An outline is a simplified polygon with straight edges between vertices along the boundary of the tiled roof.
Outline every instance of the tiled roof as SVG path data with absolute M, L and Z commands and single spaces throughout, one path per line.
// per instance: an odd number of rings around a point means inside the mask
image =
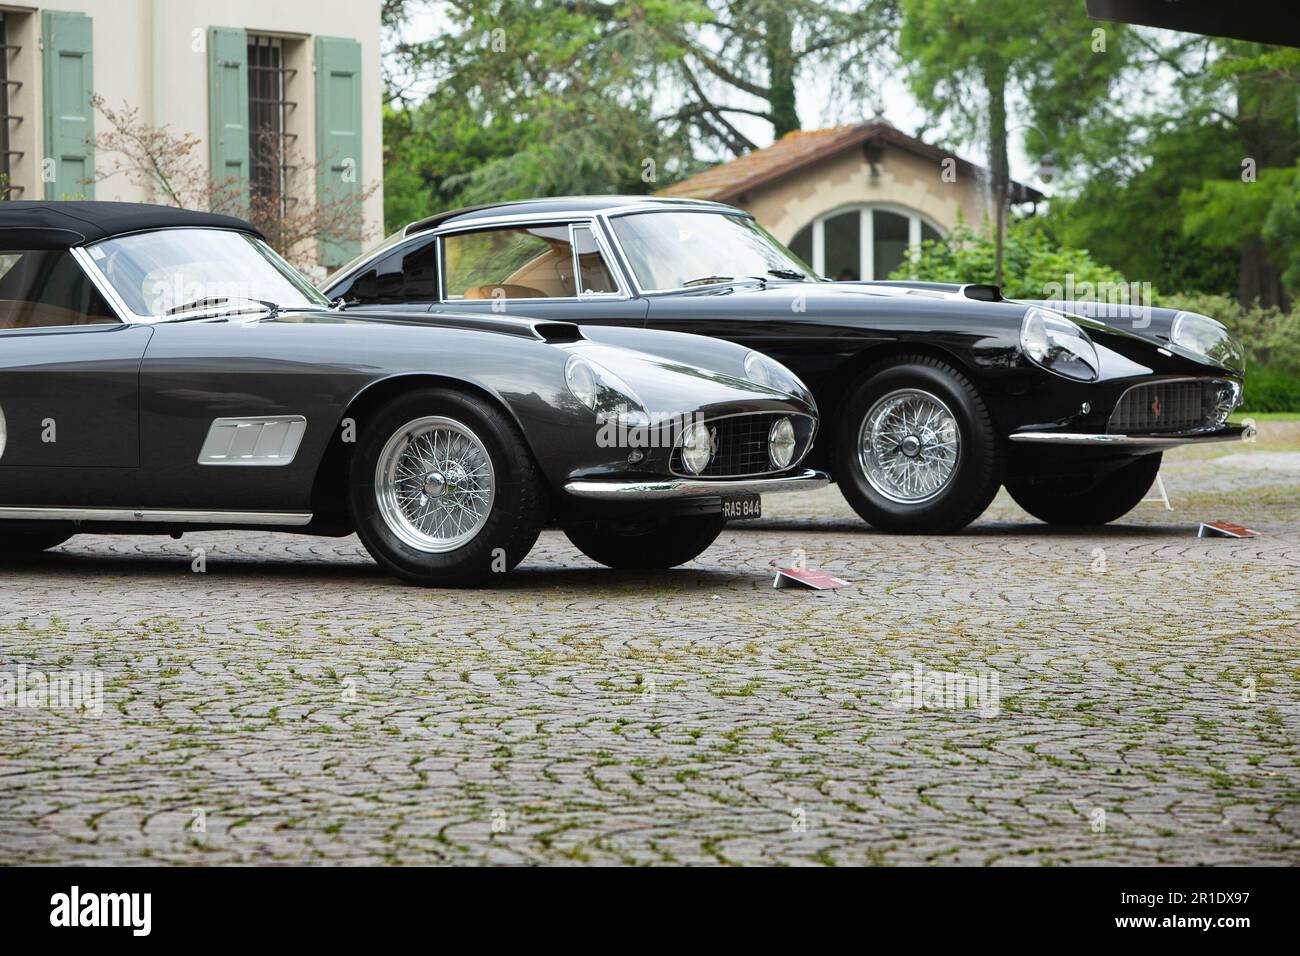
M 733 200 L 750 191 L 796 172 L 847 149 L 874 144 L 888 144 L 938 162 L 952 154 L 903 133 L 885 122 L 807 131 L 793 131 L 769 146 L 712 167 L 662 190 L 661 195 L 715 200 L 725 202 Z M 1012 181 L 1012 202 L 1040 201 L 1045 197 L 1039 191 Z M 980 171 L 978 166 L 958 158 L 958 166 L 967 172 Z

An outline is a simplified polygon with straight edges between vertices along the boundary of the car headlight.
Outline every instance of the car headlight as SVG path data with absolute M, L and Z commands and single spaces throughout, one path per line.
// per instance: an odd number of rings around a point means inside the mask
M 1197 313 L 1181 311 L 1175 316 L 1171 329 L 1170 340 L 1171 344 L 1198 357 L 1206 359 L 1224 368 L 1243 374 L 1245 370 L 1244 352 L 1241 346 L 1224 325 L 1213 319 Z
M 701 422 L 696 422 L 684 432 L 680 443 L 682 464 L 692 474 L 700 474 L 710 462 L 713 452 L 711 436 L 708 428 Z
M 648 415 L 642 403 L 633 390 L 615 374 L 582 356 L 571 355 L 566 364 L 565 379 L 571 393 L 585 406 L 602 418 L 618 418 L 636 423 L 648 421 Z
M 747 378 L 756 384 L 796 397 L 807 397 L 809 393 L 805 385 L 796 375 L 783 365 L 761 352 L 751 351 L 746 356 L 744 362 L 744 371 Z
M 781 417 L 774 423 L 769 431 L 768 440 L 769 457 L 773 465 L 779 469 L 783 469 L 789 466 L 793 458 L 797 443 L 793 425 L 789 417 Z
M 1020 346 L 1025 355 L 1036 364 L 1050 371 L 1068 378 L 1083 381 L 1096 381 L 1099 373 L 1099 361 L 1095 346 L 1085 331 L 1074 322 L 1063 316 L 1032 306 L 1025 314 L 1020 333 Z

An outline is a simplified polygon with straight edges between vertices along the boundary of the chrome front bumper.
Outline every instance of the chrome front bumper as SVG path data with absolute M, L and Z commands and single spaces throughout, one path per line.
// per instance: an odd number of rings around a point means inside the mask
M 1043 432 L 1020 432 L 1009 435 L 1012 442 L 1098 447 L 1126 447 L 1141 446 L 1159 448 L 1188 444 L 1241 440 L 1248 429 L 1244 426 L 1230 426 L 1210 432 L 1160 435 L 1125 435 L 1097 433 Z
M 706 480 L 677 478 L 629 480 L 630 481 L 589 479 L 570 481 L 564 487 L 566 492 L 578 498 L 617 501 L 664 500 L 754 493 L 767 494 L 811 490 L 826 486 L 830 482 L 827 474 L 818 470 L 806 469 L 796 474 L 772 478 Z

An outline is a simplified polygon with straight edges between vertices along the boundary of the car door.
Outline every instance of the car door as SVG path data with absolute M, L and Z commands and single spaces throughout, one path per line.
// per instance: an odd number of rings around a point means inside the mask
M 73 253 L 67 250 L 0 251 L 0 414 L 3 418 L 3 448 L 0 452 L 0 498 L 7 502 L 38 499 L 80 504 L 95 498 L 116 480 L 81 481 L 72 472 L 111 469 L 129 470 L 139 466 L 139 369 L 152 329 L 123 323 L 87 276 Z M 67 484 L 57 480 L 67 474 Z

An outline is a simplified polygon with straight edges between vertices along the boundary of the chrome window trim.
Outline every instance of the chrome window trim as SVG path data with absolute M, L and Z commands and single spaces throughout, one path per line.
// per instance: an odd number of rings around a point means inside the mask
M 253 512 L 189 509 L 177 509 L 69 507 L 38 507 L 0 506 L 0 520 L 49 520 L 83 522 L 106 522 L 255 525 L 300 527 L 309 524 L 314 516 L 309 512 Z
M 611 255 L 610 247 L 601 229 L 596 228 L 596 217 L 579 216 L 570 213 L 561 215 L 515 217 L 509 222 L 488 226 L 478 222 L 447 229 L 440 228 L 433 230 L 438 246 L 439 288 L 438 305 L 453 307 L 469 300 L 447 298 L 445 284 L 446 238 L 465 233 L 495 231 L 513 226 L 536 224 L 568 224 L 572 252 L 572 228 L 576 225 L 588 225 L 611 269 L 620 292 L 532 299 L 503 299 L 498 301 L 511 302 L 540 302 L 563 303 L 602 301 L 627 301 L 635 297 L 627 291 L 630 285 L 624 273 L 621 261 Z M 426 230 L 415 235 L 426 236 L 430 233 Z M 575 288 L 577 288 L 577 277 L 575 271 Z
M 373 263 L 379 252 L 389 253 L 420 237 L 436 236 L 439 246 L 439 302 L 445 304 L 461 300 L 447 300 L 442 282 L 445 257 L 442 240 L 446 236 L 468 231 L 480 231 L 529 223 L 582 222 L 598 223 L 601 228 L 593 230 L 617 274 L 616 278 L 624 300 L 649 295 L 671 293 L 679 290 L 646 293 L 637 284 L 609 224 L 609 218 L 638 212 L 669 211 L 711 212 L 753 219 L 753 215 L 744 210 L 718 203 L 701 200 L 676 200 L 667 202 L 645 201 L 632 202 L 606 209 L 581 211 L 567 210 L 533 213 L 506 213 L 478 218 L 469 221 L 446 223 L 412 232 L 413 222 L 401 229 L 402 240 L 385 247 L 376 247 L 374 253 L 346 271 L 337 272 L 329 276 L 322 290 L 337 286 Z M 547 301 L 583 301 L 585 297 L 564 297 Z
M 124 300 L 99 268 L 90 250 L 101 243 L 131 236 L 181 230 L 188 231 L 209 231 L 239 234 L 266 241 L 244 230 L 215 226 L 172 226 L 159 228 L 148 228 L 121 233 L 84 246 L 70 247 L 70 251 L 125 324 L 140 325 L 153 325 L 173 320 L 174 316 L 149 316 L 136 314 L 127 306 Z M 230 311 L 222 307 L 214 307 L 210 309 L 198 309 L 186 312 L 187 317 L 200 317 L 209 312 L 213 315 L 230 315 Z M 328 309 L 327 303 L 308 306 L 291 306 L 286 308 L 293 310 L 305 308 L 316 309 Z M 297 272 L 282 256 L 267 244 L 267 248 L 287 266 Z M 306 285 L 321 294 L 306 276 L 301 276 Z M 250 314 L 258 310 L 248 309 L 244 311 Z

